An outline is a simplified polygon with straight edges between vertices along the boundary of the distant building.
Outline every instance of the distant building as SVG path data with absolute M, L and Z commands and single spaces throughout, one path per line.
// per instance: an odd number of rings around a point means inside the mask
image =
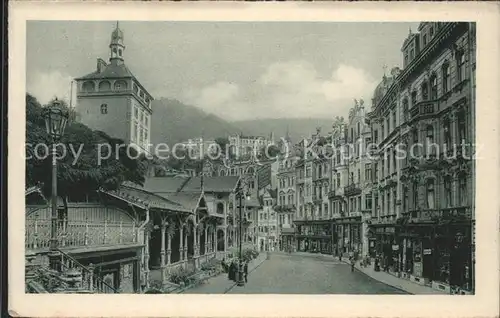
M 179 143 L 184 145 L 185 149 L 187 153 L 186 155 L 195 160 L 202 159 L 202 154 L 205 156 L 209 154 L 209 152 L 213 152 L 217 150 L 214 145 L 216 144 L 214 140 L 208 139 L 206 140 L 200 137 L 201 138 L 195 138 Z
M 274 139 L 274 133 L 271 134 L 269 138 L 261 136 L 245 136 L 241 134 L 228 137 L 229 143 L 229 147 L 232 154 L 236 156 L 236 159 L 241 159 L 251 155 L 257 155 L 261 148 L 272 144 Z
M 124 63 L 124 54 L 125 48 L 123 31 L 116 24 L 116 28 L 112 33 L 109 47 L 110 51 L 109 64 L 100 58 L 97 59 L 96 71 L 75 79 L 77 84 L 77 101 L 76 108 L 80 121 L 92 129 L 103 131 L 112 137 L 122 139 L 125 143 L 136 145 L 139 151 L 148 151 L 150 142 L 152 109 L 151 104 L 153 98 Z
M 265 193 L 260 197 L 261 203 L 261 207 L 258 212 L 258 245 L 260 251 L 275 251 L 278 247 L 278 219 L 276 211 L 273 209 L 276 204 L 276 190 L 270 189 L 266 189 Z

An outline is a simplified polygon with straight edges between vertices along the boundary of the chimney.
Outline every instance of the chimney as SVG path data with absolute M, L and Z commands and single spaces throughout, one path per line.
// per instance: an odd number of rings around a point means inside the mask
M 99 58 L 97 60 L 97 72 L 99 73 L 103 72 L 107 65 L 107 64 L 103 59 Z

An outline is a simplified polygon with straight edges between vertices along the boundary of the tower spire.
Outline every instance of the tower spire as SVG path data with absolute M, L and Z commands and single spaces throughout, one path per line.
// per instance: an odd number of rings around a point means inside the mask
M 116 21 L 116 26 L 111 35 L 111 41 L 109 46 L 110 50 L 110 62 L 116 64 L 124 63 L 123 62 L 123 53 L 125 49 L 124 42 L 124 36 L 123 32 L 119 27 L 119 21 Z

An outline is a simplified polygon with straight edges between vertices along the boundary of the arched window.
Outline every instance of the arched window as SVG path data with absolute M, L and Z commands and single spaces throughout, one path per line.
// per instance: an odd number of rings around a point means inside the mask
M 412 107 L 416 105 L 415 104 L 417 103 L 417 91 L 414 90 L 411 94 L 411 99 Z
M 444 143 L 447 147 L 451 147 L 452 143 L 452 138 L 450 121 L 449 119 L 445 119 L 443 123 L 444 137 Z
M 433 74 L 430 79 L 431 88 L 430 95 L 430 99 L 432 100 L 436 100 L 438 97 L 438 91 L 437 76 L 434 74 Z
M 111 89 L 111 85 L 109 81 L 101 81 L 99 84 L 99 91 L 110 91 Z
M 118 52 L 118 53 L 121 58 L 122 54 L 122 49 L 119 49 Z
M 220 170 L 220 174 L 219 172 L 220 176 L 225 176 L 226 175 L 226 171 L 224 170 Z
M 451 83 L 450 68 L 448 63 L 444 63 L 442 67 L 442 83 L 443 93 L 447 93 L 451 88 Z
M 125 90 L 127 89 L 127 85 L 128 86 L 126 81 L 122 80 L 117 80 L 114 85 L 114 90 L 118 91 Z
M 426 129 L 426 140 L 427 146 L 426 150 L 431 154 L 435 154 L 436 147 L 433 147 L 434 143 L 434 132 L 433 127 L 432 125 L 428 125 Z
M 427 99 L 428 101 L 428 85 L 427 81 L 424 81 L 421 85 L 421 90 L 422 100 L 426 101 Z
M 133 86 L 134 93 L 138 94 L 138 87 L 135 83 Z
M 254 168 L 253 167 L 249 167 L 247 170 L 247 174 L 252 175 L 254 174 Z
M 83 83 L 82 87 L 82 91 L 87 92 L 91 92 L 95 91 L 95 83 L 92 81 L 87 81 Z
M 217 204 L 217 211 L 215 211 L 219 214 L 223 214 L 224 212 L 224 204 L 220 202 L 218 203 Z
M 409 187 L 405 186 L 403 188 L 403 201 L 402 203 L 403 207 L 403 211 L 401 212 L 406 213 L 408 210 L 408 188 Z

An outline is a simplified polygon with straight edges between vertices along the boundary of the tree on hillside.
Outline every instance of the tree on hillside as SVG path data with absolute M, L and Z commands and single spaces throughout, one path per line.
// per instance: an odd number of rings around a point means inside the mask
M 59 155 L 65 155 L 58 160 L 58 195 L 66 201 L 67 197 L 76 194 L 89 193 L 99 189 L 112 190 L 117 188 L 125 181 L 130 181 L 142 185 L 145 180 L 145 175 L 147 168 L 147 160 L 144 155 L 139 156 L 133 148 L 129 150 L 130 158 L 125 147 L 120 148 L 116 146 L 123 144 L 122 140 L 111 137 L 100 131 L 94 131 L 82 124 L 74 121 L 74 117 L 69 121 L 64 134 L 60 140 Z M 51 165 L 50 149 L 52 142 L 45 129 L 45 123 L 41 113 L 43 109 L 39 102 L 33 96 L 26 94 L 26 181 L 28 185 L 37 184 L 42 184 L 42 190 L 46 195 L 50 195 L 52 178 L 51 173 Z M 98 158 L 98 145 L 102 145 L 101 158 L 100 164 Z M 38 148 L 38 155 L 35 155 L 36 145 L 43 145 Z M 80 155 L 75 156 L 74 152 L 78 153 L 79 149 L 82 149 Z M 62 107 L 68 107 L 63 102 Z M 66 154 L 62 151 L 66 148 Z

